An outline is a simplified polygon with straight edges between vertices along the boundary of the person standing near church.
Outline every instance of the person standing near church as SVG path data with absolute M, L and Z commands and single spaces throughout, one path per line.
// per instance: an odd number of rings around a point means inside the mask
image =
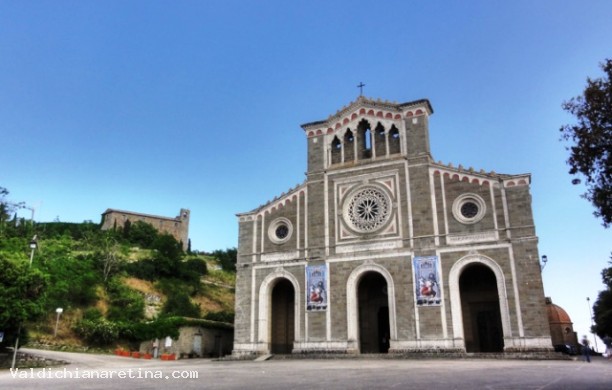
M 584 335 L 581 343 L 582 345 L 582 350 L 584 361 L 589 363 L 591 362 L 590 355 L 590 344 L 588 339 L 586 335 Z

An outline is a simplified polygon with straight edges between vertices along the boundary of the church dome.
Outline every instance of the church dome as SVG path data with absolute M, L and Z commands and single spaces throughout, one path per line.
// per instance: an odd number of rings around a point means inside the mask
M 552 303 L 551 299 L 547 297 L 546 299 L 546 303 L 548 318 L 550 324 L 572 324 L 570 317 L 564 309 L 557 305 Z

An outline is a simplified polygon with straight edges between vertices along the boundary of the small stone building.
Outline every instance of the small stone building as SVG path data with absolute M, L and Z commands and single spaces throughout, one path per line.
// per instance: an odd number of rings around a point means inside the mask
M 156 357 L 163 353 L 166 354 L 174 354 L 177 359 L 189 357 L 197 357 L 201 358 L 212 357 L 221 357 L 230 354 L 232 350 L 233 331 L 227 323 L 225 327 L 195 326 L 183 326 L 179 328 L 179 336 L 176 340 L 169 337 L 141 342 L 139 351 L 142 353 L 148 353 Z
M 183 250 L 187 250 L 189 238 L 189 228 L 190 210 L 186 209 L 181 209 L 179 215 L 173 218 L 146 214 L 129 211 L 119 210 L 108 208 L 102 215 L 102 230 L 115 229 L 124 227 L 126 222 L 134 223 L 139 221 L 147 223 L 153 226 L 158 232 L 172 235 L 177 241 L 182 242 Z
M 434 112 L 429 100 L 395 103 L 361 97 L 325 119 L 302 125 L 307 145 L 306 181 L 251 211 L 237 214 L 239 226 L 234 355 L 280 353 L 394 353 L 399 354 L 489 352 L 549 353 L 552 347 L 542 283 L 536 233 L 531 210 L 530 174 L 501 174 L 435 162 L 430 151 L 429 118 Z
M 578 338 L 576 333 L 573 328 L 573 323 L 565 310 L 552 302 L 551 298 L 546 297 L 546 305 L 551 336 L 552 344 L 555 345 L 569 345 L 578 348 Z

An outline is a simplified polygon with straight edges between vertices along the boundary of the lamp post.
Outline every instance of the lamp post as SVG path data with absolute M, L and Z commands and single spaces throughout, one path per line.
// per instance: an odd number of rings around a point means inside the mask
M 11 369 L 15 369 L 16 359 L 17 352 L 19 344 L 19 337 L 21 330 L 21 322 L 18 327 L 17 335 L 15 343 L 13 356 L 12 360 Z M 31 267 L 33 260 L 34 253 L 37 248 L 37 235 L 34 235 L 32 239 L 29 244 L 31 251 L 29 263 L 29 267 Z
M 31 251 L 29 266 L 31 267 L 35 250 L 37 249 L 37 235 L 34 235 L 32 239 L 29 244 Z
M 542 272 L 547 264 L 548 260 L 548 259 L 546 255 L 542 255 L 541 260 L 541 270 Z
M 593 327 L 594 325 L 592 311 L 590 303 L 590 298 L 588 297 L 585 299 L 587 300 L 587 304 L 589 308 L 590 317 L 591 321 L 591 333 L 593 334 L 595 350 L 596 352 L 598 349 L 597 342 L 597 338 L 595 332 L 593 331 Z
M 57 337 L 57 334 L 59 322 L 60 316 L 63 311 L 63 309 L 61 308 L 57 308 L 56 311 L 57 315 L 56 320 L 55 330 L 54 333 L 54 337 Z

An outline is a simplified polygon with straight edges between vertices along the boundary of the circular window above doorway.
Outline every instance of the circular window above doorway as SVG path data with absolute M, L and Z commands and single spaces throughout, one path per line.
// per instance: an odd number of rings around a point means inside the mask
M 346 223 L 357 232 L 364 233 L 375 232 L 384 226 L 391 217 L 392 205 L 391 199 L 385 191 L 377 187 L 371 186 L 366 186 L 355 191 L 347 197 L 343 209 L 343 216 Z
M 479 195 L 468 193 L 460 196 L 453 201 L 452 211 L 454 218 L 458 221 L 464 224 L 472 224 L 478 222 L 484 217 L 486 210 L 486 205 L 484 200 Z
M 268 229 L 268 234 L 269 238 L 273 243 L 277 244 L 281 244 L 286 242 L 292 237 L 293 227 L 290 221 L 286 218 L 276 218 L 270 225 Z

